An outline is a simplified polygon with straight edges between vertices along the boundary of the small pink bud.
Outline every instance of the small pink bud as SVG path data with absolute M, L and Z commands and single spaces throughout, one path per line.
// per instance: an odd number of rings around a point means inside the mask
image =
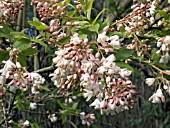
M 60 69 L 58 67 L 55 71 L 55 74 L 58 74 L 56 75 L 60 74 Z
M 94 80 L 95 79 L 94 75 L 92 75 L 90 76 L 91 80 Z
M 12 80 L 9 84 L 10 86 L 14 85 L 15 81 L 16 80 Z
M 16 62 L 16 67 L 19 69 L 22 67 L 20 63 L 18 62 Z
M 20 82 L 17 82 L 16 85 L 19 86 L 20 84 Z
M 78 74 L 74 74 L 73 77 L 73 79 L 77 79 L 78 76 L 76 75 Z
M 99 58 L 100 56 L 100 52 L 97 52 L 95 55 L 96 58 Z
M 164 104 L 165 100 L 165 97 L 163 96 L 162 95 L 161 100 Z
M 109 30 L 109 26 L 105 26 L 107 27 L 104 27 L 103 31 L 106 32 Z
M 164 44 L 163 43 L 161 48 L 163 52 L 164 51 L 166 50 L 166 45 Z
M 110 49 L 108 48 L 106 48 L 104 49 L 106 53 L 109 53 L 110 51 Z
M 126 26 L 125 28 L 126 32 L 130 34 L 132 31 L 130 27 Z
M 26 84 L 22 83 L 22 87 L 25 88 L 26 88 Z
M 58 34 L 58 32 L 56 31 L 52 33 L 52 36 L 57 36 Z
M 101 101 L 100 105 L 100 109 L 106 109 L 107 107 L 107 103 L 104 99 L 103 101 Z

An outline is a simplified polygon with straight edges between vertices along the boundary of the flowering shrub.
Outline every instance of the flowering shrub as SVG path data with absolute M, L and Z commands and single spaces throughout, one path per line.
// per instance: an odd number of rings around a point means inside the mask
M 165 93 L 170 94 L 170 71 L 168 66 L 169 62 L 169 47 L 170 41 L 169 24 L 169 7 L 161 9 L 159 5 L 162 1 L 150 0 L 146 2 L 134 1 L 129 13 L 118 20 L 110 21 L 108 17 L 103 21 L 99 19 L 103 13 L 108 9 L 104 9 L 93 19 L 92 10 L 94 0 L 32 0 L 30 4 L 38 13 L 38 19 L 35 14 L 33 18 L 27 22 L 31 26 L 29 31 L 24 29 L 18 32 L 17 24 L 15 23 L 22 11 L 24 12 L 26 3 L 19 0 L 5 0 L 0 2 L 0 45 L 2 46 L 0 49 L 0 97 L 2 101 L 3 118 L 1 123 L 2 127 L 39 127 L 32 119 L 17 120 L 17 114 L 23 114 L 25 112 L 40 114 L 44 115 L 51 127 L 57 122 L 57 127 L 62 127 L 66 121 L 75 127 L 75 123 L 68 119 L 72 117 L 78 117 L 80 121 L 83 125 L 92 126 L 96 118 L 94 113 L 89 111 L 81 112 L 81 103 L 78 103 L 79 99 L 85 99 L 88 105 L 89 109 L 94 109 L 99 110 L 101 115 L 115 115 L 125 110 L 129 110 L 135 107 L 135 104 L 138 100 L 138 95 L 140 92 L 134 84 L 131 75 L 137 73 L 141 70 L 141 65 L 145 67 L 147 73 L 146 77 L 145 84 L 156 90 L 149 99 L 152 103 L 160 103 L 166 102 Z M 55 101 L 57 108 L 50 106 L 51 101 Z M 45 111 L 38 113 L 42 105 Z M 11 100 L 5 103 L 6 98 Z

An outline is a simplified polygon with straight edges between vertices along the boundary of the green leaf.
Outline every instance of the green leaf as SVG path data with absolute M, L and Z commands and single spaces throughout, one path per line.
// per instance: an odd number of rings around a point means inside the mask
M 48 48 L 47 44 L 43 43 L 45 42 L 39 39 L 31 39 L 32 42 L 38 43 L 43 46 L 44 46 L 45 50 L 46 52 L 47 50 L 47 46 Z
M 4 60 L 8 60 L 9 58 L 9 52 L 4 50 L 0 52 L 0 63 Z
M 169 67 L 165 65 L 158 62 L 156 62 L 155 65 L 165 70 L 169 69 Z
M 10 35 L 14 37 L 15 38 L 28 38 L 30 37 L 22 32 L 10 32 Z
M 18 55 L 18 60 L 23 67 L 26 67 L 27 66 L 26 57 L 20 53 Z
M 11 39 L 11 37 L 10 32 L 14 32 L 13 31 L 11 28 L 7 27 L 5 23 L 3 21 L 2 25 L 3 27 L 4 28 L 0 29 L 0 37 L 4 37 L 10 39 Z
M 9 37 L 9 35 L 4 32 L 5 31 L 0 30 L 0 37 L 10 38 Z
M 13 47 L 21 51 L 22 51 L 30 47 L 32 44 L 31 40 L 27 38 L 19 38 L 21 39 L 17 39 L 13 45 Z
M 166 19 L 169 19 L 169 16 L 166 12 L 162 10 L 158 10 L 158 13 L 163 17 Z
M 98 30 L 100 26 L 101 25 L 97 23 L 97 24 L 94 25 L 89 28 L 90 31 L 98 33 Z
M 67 120 L 67 116 L 66 115 L 62 115 L 62 117 L 61 115 L 62 120 L 63 125 Z
M 134 72 L 134 69 L 128 64 L 124 62 L 115 62 L 118 67 L 125 68 L 133 72 Z
M 157 51 L 156 47 L 155 49 L 154 47 L 151 52 L 151 57 L 154 62 L 158 62 L 161 55 L 156 53 Z
M 29 48 L 27 49 L 22 51 L 22 54 L 25 56 L 30 56 L 35 54 L 39 52 L 39 50 L 33 48 Z
M 49 92 L 50 91 L 52 91 L 50 89 L 44 86 L 39 85 L 39 88 Z
M 92 25 L 94 25 L 100 16 L 106 9 L 104 8 L 96 17 L 92 23 Z
M 67 109 L 68 108 L 66 104 L 62 103 L 61 103 L 58 99 L 57 102 L 60 106 L 62 109 Z
M 37 30 L 45 30 L 49 27 L 47 25 L 42 22 L 39 21 L 39 19 L 34 17 L 33 20 L 34 21 L 28 21 L 29 25 L 34 26 L 35 26 Z
M 90 25 L 91 24 L 87 21 L 77 21 L 80 23 L 78 24 L 82 26 L 86 25 Z
M 39 128 L 38 124 L 36 123 L 31 123 L 30 126 L 31 124 L 31 128 Z
M 85 34 L 79 34 L 79 38 L 83 40 L 84 39 L 88 36 Z
M 95 0 L 88 0 L 88 2 L 86 6 L 87 16 L 88 20 L 90 20 L 91 14 L 92 5 L 94 1 Z
M 10 32 L 15 31 L 10 28 L 11 27 L 6 26 L 6 25 L 3 21 L 2 26 L 3 26 L 3 30 L 6 34 L 10 34 Z
M 63 44 L 63 45 L 68 43 L 69 41 L 69 37 L 65 37 L 63 38 L 57 42 L 59 43 L 57 44 Z
M 128 58 L 132 55 L 134 51 L 129 49 L 123 48 L 119 49 L 119 50 L 115 56 L 116 58 L 116 60 L 123 60 Z
M 77 30 L 83 34 L 92 34 L 92 31 L 91 31 L 87 29 L 79 29 L 80 30 Z
M 109 19 L 110 15 L 109 14 L 105 20 L 104 20 L 103 24 L 107 25 L 108 27 L 110 24 L 110 20 Z
M 115 35 L 117 35 L 121 37 L 126 37 L 126 32 L 121 32 L 116 31 L 109 33 L 110 36 Z
M 78 103 L 74 103 L 72 107 L 70 108 L 75 109 L 76 109 L 78 105 Z
M 19 110 L 21 110 L 29 107 L 29 104 L 26 102 L 18 98 L 15 102 L 15 104 Z
M 66 4 L 69 4 L 70 2 L 70 0 L 66 0 Z

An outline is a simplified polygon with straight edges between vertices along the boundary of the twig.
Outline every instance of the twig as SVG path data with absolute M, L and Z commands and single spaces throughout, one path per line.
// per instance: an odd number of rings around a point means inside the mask
M 54 68 L 54 66 L 50 66 L 45 68 L 44 68 L 34 71 L 34 72 L 38 73 L 42 73 L 53 70 Z
M 15 93 L 11 103 L 10 104 L 8 111 L 8 114 L 10 114 L 12 110 L 13 106 L 14 108 L 14 103 L 16 98 L 16 94 L 18 93 Z
M 78 128 L 77 127 L 73 122 L 69 120 L 69 121 L 66 122 L 70 123 L 74 128 Z
M 4 104 L 4 101 L 2 101 L 2 106 L 4 119 L 0 124 L 0 127 L 4 122 L 5 124 L 5 126 L 8 127 L 7 121 L 6 112 Z

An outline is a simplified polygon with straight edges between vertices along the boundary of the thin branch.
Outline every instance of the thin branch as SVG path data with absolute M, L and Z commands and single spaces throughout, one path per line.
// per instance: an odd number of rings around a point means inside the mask
M 39 73 L 50 72 L 48 71 L 54 70 L 54 66 L 48 66 L 50 67 L 46 67 L 35 71 L 33 72 Z

